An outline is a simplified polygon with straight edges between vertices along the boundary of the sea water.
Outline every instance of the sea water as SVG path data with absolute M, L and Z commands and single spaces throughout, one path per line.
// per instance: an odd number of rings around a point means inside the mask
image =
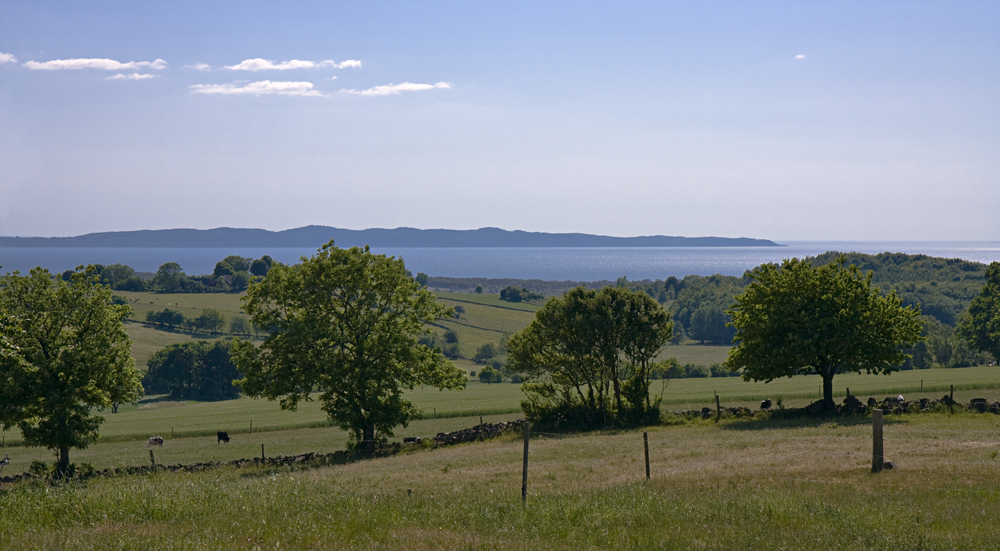
M 375 248 L 373 252 L 402 257 L 412 273 L 423 272 L 433 276 L 589 281 L 613 280 L 623 275 L 631 280 L 662 279 L 672 276 L 724 274 L 737 276 L 761 264 L 793 257 L 802 258 L 830 251 L 870 253 L 895 252 L 962 259 L 985 263 L 1000 261 L 1000 242 L 843 242 L 791 241 L 781 243 L 782 247 L 567 248 Z M 228 255 L 258 258 L 266 254 L 281 262 L 292 264 L 317 251 L 309 248 L 137 248 L 102 247 L 31 248 L 3 247 L 0 251 L 0 274 L 17 270 L 23 273 L 38 265 L 57 273 L 89 263 L 106 265 L 116 263 L 126 264 L 141 272 L 155 272 L 162 263 L 176 262 L 190 275 L 212 273 L 216 262 Z

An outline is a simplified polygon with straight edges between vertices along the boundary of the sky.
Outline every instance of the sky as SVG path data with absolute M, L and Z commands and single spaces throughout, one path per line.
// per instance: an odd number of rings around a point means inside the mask
M 356 229 L 402 227 L 468 229 L 484 227 L 624 236 L 657 235 L 750 237 L 780 240 L 1000 240 L 1000 2 L 992 1 L 696 2 L 413 2 L 44 2 L 0 1 L 0 236 L 59 236 L 140 229 L 246 227 L 279 230 L 314 224 Z

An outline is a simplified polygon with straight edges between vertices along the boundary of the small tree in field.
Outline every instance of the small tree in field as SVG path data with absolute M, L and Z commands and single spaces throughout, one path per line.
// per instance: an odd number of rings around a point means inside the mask
M 408 275 L 402 259 L 372 254 L 368 248 L 339 249 L 331 241 L 311 257 L 294 266 L 273 266 L 264 280 L 249 287 L 243 306 L 255 325 L 268 328 L 269 334 L 259 348 L 237 338 L 233 343 L 233 355 L 236 365 L 245 376 L 240 383 L 246 395 L 280 400 L 282 409 L 295 409 L 299 401 L 310 400 L 312 392 L 318 392 L 327 416 L 350 434 L 353 444 L 371 454 L 377 442 L 384 441 L 398 424 L 404 426 L 420 412 L 402 393 L 422 383 L 457 390 L 465 386 L 466 376 L 439 352 L 417 341 L 426 334 L 425 323 L 451 315 L 451 310 L 438 303 L 433 294 Z
M 730 370 L 742 370 L 743 379 L 768 382 L 777 378 L 812 373 L 820 375 L 823 381 L 824 408 L 834 409 L 832 379 L 837 373 L 860 372 L 888 374 L 896 370 L 908 356 L 900 349 L 910 347 L 920 340 L 920 311 L 912 307 L 903 308 L 894 291 L 885 297 L 871 285 L 872 272 L 863 275 L 856 265 L 845 267 L 846 260 L 842 255 L 835 262 L 816 268 L 805 260 L 785 260 L 780 267 L 772 264 L 762 265 L 750 274 L 752 280 L 727 313 L 732 317 L 738 345 L 732 349 L 725 364 Z
M 134 401 L 142 395 L 140 377 L 131 357 L 131 342 L 121 322 L 132 312 L 128 305 L 114 305 L 110 288 L 100 284 L 97 270 L 93 266 L 72 272 L 68 281 L 52 278 L 48 270 L 34 268 L 27 277 L 16 273 L 7 277 L 0 292 L 0 425 L 5 429 L 16 426 L 20 429 L 26 444 L 46 447 L 57 453 L 57 472 L 65 474 L 69 468 L 69 448 L 83 449 L 99 437 L 98 429 L 104 418 L 93 414 L 95 408 L 111 408 L 117 403 Z

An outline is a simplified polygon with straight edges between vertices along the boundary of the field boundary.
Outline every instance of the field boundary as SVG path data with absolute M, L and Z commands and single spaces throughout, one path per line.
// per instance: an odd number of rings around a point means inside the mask
M 488 304 L 477 302 L 438 296 L 437 299 L 440 300 L 446 300 L 464 303 L 493 308 L 503 309 L 517 311 L 522 312 L 535 313 L 537 310 L 531 310 L 498 305 Z

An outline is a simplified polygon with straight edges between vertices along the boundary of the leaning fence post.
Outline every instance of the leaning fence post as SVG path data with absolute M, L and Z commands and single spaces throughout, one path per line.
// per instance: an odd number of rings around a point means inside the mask
M 523 454 L 522 489 L 521 487 L 522 502 L 526 502 L 528 469 L 529 448 L 530 428 L 530 422 L 525 421 L 523 432 L 524 445 Z
M 648 436 L 648 432 L 643 432 L 644 445 L 645 457 L 646 479 L 649 480 L 650 478 L 650 466 L 649 455 Z
M 884 463 L 883 450 L 883 411 L 879 409 L 872 410 L 873 444 L 872 467 L 872 472 L 875 473 L 882 471 Z

